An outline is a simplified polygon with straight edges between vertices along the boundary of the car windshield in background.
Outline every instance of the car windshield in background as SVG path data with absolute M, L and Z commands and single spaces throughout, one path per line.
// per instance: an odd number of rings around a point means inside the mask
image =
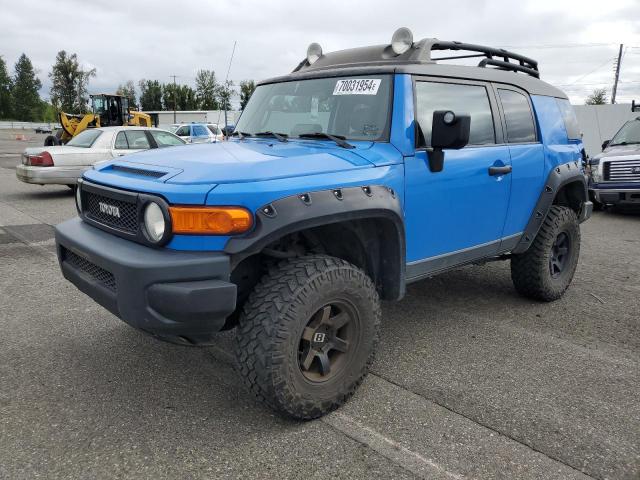
M 70 146 L 86 148 L 90 148 L 101 134 L 102 134 L 102 130 L 93 129 L 85 130 L 72 138 L 66 145 Z
M 345 77 L 314 79 L 268 84 L 257 87 L 236 126 L 236 131 L 252 134 L 263 132 L 274 132 L 287 135 L 294 138 L 304 134 L 326 133 L 351 140 L 380 141 L 388 141 L 389 134 L 391 91 L 391 77 L 387 75 L 372 75 L 364 77 Z
M 150 132 L 155 141 L 159 148 L 186 144 L 186 142 L 180 138 L 168 132 L 151 130 Z
M 640 144 L 640 120 L 636 119 L 628 122 L 621 128 L 611 141 L 610 145 L 619 145 L 636 144 Z

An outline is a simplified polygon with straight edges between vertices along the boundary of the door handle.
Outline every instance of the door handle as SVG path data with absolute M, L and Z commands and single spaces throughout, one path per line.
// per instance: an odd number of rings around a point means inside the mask
M 512 172 L 512 167 L 511 165 L 508 165 L 504 166 L 493 166 L 489 167 L 488 171 L 490 176 L 493 176 L 509 174 Z

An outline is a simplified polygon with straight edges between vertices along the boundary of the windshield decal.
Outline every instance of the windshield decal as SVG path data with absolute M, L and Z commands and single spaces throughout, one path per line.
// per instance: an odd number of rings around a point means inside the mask
M 356 79 L 346 79 L 338 80 L 333 91 L 333 95 L 376 95 L 382 79 L 366 79 L 358 78 Z

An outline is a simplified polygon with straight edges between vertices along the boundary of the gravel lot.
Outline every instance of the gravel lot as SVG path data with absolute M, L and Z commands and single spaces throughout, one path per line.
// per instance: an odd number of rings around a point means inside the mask
M 319 421 L 296 423 L 274 416 L 245 393 L 231 366 L 228 334 L 220 335 L 215 347 L 189 348 L 160 343 L 132 329 L 90 300 L 62 278 L 54 254 L 53 225 L 76 214 L 72 194 L 66 187 L 25 185 L 17 181 L 14 170 L 23 147 L 40 144 L 45 136 L 27 132 L 28 141 L 13 141 L 12 132 L 0 131 L 0 436 L 0 478 L 463 478 L 552 479 L 583 478 L 640 479 L 640 213 L 598 212 L 583 227 L 582 257 L 572 286 L 562 300 L 545 305 L 518 297 L 511 284 L 508 262 L 464 268 L 411 286 L 403 302 L 385 305 L 380 349 L 372 372 L 354 398 L 342 409 Z

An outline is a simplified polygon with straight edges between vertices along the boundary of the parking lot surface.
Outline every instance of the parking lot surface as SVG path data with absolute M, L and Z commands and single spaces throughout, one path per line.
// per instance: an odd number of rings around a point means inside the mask
M 254 401 L 233 371 L 229 345 L 232 332 L 221 334 L 212 347 L 190 348 L 161 343 L 125 325 L 62 278 L 55 257 L 52 226 L 76 214 L 72 192 L 67 187 L 26 185 L 17 181 L 14 170 L 23 147 L 40 144 L 44 136 L 29 133 L 27 142 L 14 141 L 11 132 L 0 131 L 0 450 L 0 478 L 463 478 L 554 479 L 583 478 L 638 479 L 640 470 L 640 213 L 598 212 L 583 226 L 581 259 L 574 282 L 562 300 L 546 304 L 523 299 L 514 292 L 507 262 L 468 267 L 411 285 L 404 300 L 383 306 L 383 327 L 377 360 L 362 387 L 345 407 L 321 420 L 299 423 L 280 418 Z

